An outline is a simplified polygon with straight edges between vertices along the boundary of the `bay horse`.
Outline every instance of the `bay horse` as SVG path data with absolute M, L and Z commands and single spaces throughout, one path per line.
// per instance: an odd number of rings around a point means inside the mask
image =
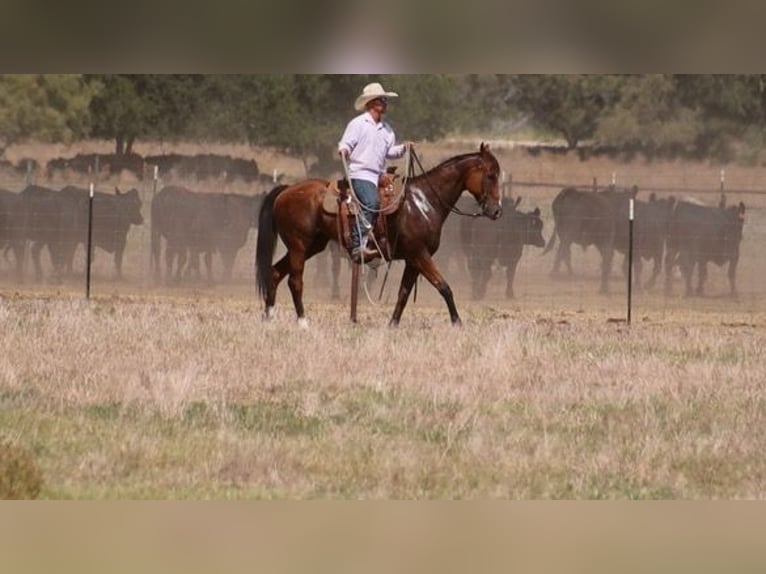
M 461 324 L 451 288 L 435 265 L 432 257 L 439 247 L 442 227 L 463 191 L 470 192 L 482 210 L 481 214 L 494 220 L 502 215 L 499 162 L 483 142 L 477 152 L 461 154 L 448 159 L 431 169 L 407 181 L 401 206 L 394 212 L 385 216 L 391 249 L 391 258 L 405 262 L 397 300 L 389 325 L 397 326 L 417 277 L 421 274 L 432 284 L 445 300 L 453 326 Z M 330 182 L 320 179 L 309 179 L 295 184 L 277 186 L 265 197 L 260 210 L 255 262 L 256 286 L 265 303 L 264 318 L 273 317 L 277 288 L 282 279 L 286 276 L 299 323 L 305 324 L 305 312 L 303 302 L 303 274 L 306 260 L 324 250 L 330 240 L 339 241 L 337 215 L 327 213 L 322 209 L 323 198 Z M 272 265 L 278 235 L 287 249 L 287 253 Z

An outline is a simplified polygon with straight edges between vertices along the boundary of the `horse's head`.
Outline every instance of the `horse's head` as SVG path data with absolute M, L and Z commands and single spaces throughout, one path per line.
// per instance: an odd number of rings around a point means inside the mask
M 500 178 L 500 169 L 498 161 L 489 149 L 489 145 L 482 143 L 476 161 L 467 174 L 465 187 L 474 197 L 482 209 L 483 214 L 494 220 L 499 218 L 502 214 Z

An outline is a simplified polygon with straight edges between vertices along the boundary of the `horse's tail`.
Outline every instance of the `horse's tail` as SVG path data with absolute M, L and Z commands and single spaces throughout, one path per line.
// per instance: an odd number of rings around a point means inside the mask
M 288 185 L 279 185 L 271 190 L 264 198 L 259 211 L 255 263 L 256 285 L 259 295 L 264 296 L 268 291 L 272 264 L 277 238 L 277 227 L 274 218 L 274 202 L 279 195 Z
M 541 255 L 545 255 L 552 250 L 555 244 L 558 235 L 556 226 L 554 224 L 554 229 L 552 234 L 544 250 Z

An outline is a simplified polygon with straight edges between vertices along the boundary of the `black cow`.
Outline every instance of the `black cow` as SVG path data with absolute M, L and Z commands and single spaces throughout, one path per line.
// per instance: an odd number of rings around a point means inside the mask
M 222 179 L 228 182 L 233 182 L 238 178 L 249 183 L 259 179 L 260 173 L 256 161 L 252 159 L 248 160 L 225 155 L 207 154 L 198 154 L 191 156 L 186 156 L 178 154 L 146 156 L 145 161 L 151 166 L 157 165 L 159 175 L 166 176 L 173 174 L 180 178 L 193 178 L 200 182 L 213 179 Z
M 95 191 L 93 201 L 92 239 L 91 254 L 96 246 L 108 253 L 114 254 L 115 278 L 122 279 L 122 268 L 124 253 L 127 243 L 127 236 L 131 226 L 144 224 L 141 212 L 141 199 L 136 188 L 123 193 L 116 187 L 114 195 Z M 75 206 L 77 226 L 77 242 L 71 250 L 63 252 L 64 262 L 68 271 L 71 272 L 74 253 L 77 244 L 87 245 L 89 190 L 72 186 L 66 186 L 59 193 Z
M 152 263 L 155 280 L 159 280 L 161 276 L 161 238 L 165 240 L 166 279 L 179 281 L 186 266 L 188 257 L 190 237 L 188 222 L 194 220 L 196 211 L 195 193 L 185 188 L 178 186 L 166 186 L 157 193 L 153 198 L 151 206 L 151 243 Z
M 23 200 L 21 195 L 4 189 L 0 189 L 0 248 L 6 256 L 9 251 L 13 253 L 17 281 L 23 281 L 23 271 L 25 247 L 26 243 L 25 236 L 25 221 L 26 217 L 23 208 Z
M 506 267 L 506 298 L 514 298 L 513 285 L 517 266 L 523 252 L 524 245 L 545 247 L 545 241 L 542 235 L 543 224 L 538 207 L 528 213 L 516 210 L 522 198 L 518 197 L 515 201 L 503 199 L 503 217 L 498 223 L 481 218 L 462 217 L 460 221 L 460 229 L 461 241 L 466 258 L 468 270 L 471 276 L 472 296 L 474 300 L 482 299 L 486 293 L 487 285 L 491 277 L 492 264 L 497 261 L 499 265 Z
M 63 278 L 67 266 L 79 240 L 78 232 L 83 229 L 85 222 L 75 203 L 56 190 L 36 185 L 29 185 L 21 192 L 23 217 L 25 226 L 25 239 L 30 243 L 30 253 L 34 267 L 37 281 L 41 281 L 43 277 L 40 255 L 43 248 L 47 246 L 53 270 L 51 277 L 55 282 Z
M 153 198 L 152 207 L 151 251 L 155 278 L 160 280 L 161 239 L 165 238 L 166 280 L 177 282 L 196 273 L 200 274 L 199 257 L 204 256 L 208 282 L 212 283 L 212 256 L 215 251 L 220 254 L 223 264 L 223 279 L 229 281 L 237 253 L 245 243 L 250 228 L 256 226 L 258 206 L 263 196 L 248 196 L 231 193 L 217 194 L 196 192 L 180 186 L 166 186 Z
M 136 153 L 120 154 L 80 153 L 70 158 L 55 158 L 46 163 L 46 171 L 48 179 L 52 179 L 57 172 L 64 172 L 68 170 L 80 174 L 93 174 L 98 166 L 99 175 L 118 175 L 124 170 L 131 172 L 139 179 L 143 179 L 144 169 L 144 159 Z
M 736 206 L 726 207 L 724 197 L 718 206 L 708 206 L 686 201 L 678 202 L 671 217 L 665 265 L 666 278 L 665 291 L 669 296 L 672 292 L 672 272 L 674 265 L 678 265 L 684 278 L 686 287 L 686 296 L 704 296 L 704 283 L 707 277 L 707 263 L 712 262 L 720 266 L 728 262 L 728 277 L 731 297 L 737 297 L 736 280 L 736 271 L 739 258 L 739 247 L 741 242 L 745 217 L 745 205 L 742 201 Z M 692 287 L 692 275 L 696 264 L 698 272 L 698 280 L 696 290 Z
M 608 293 L 614 251 L 620 226 L 627 226 L 629 199 L 635 197 L 638 191 L 637 187 L 627 190 L 617 190 L 612 186 L 603 191 L 587 191 L 569 187 L 563 189 L 552 202 L 552 209 L 555 226 L 553 233 L 543 254 L 547 253 L 553 248 L 557 236 L 560 242 L 551 274 L 557 277 L 563 260 L 569 275 L 573 275 L 571 263 L 571 244 L 576 243 L 585 248 L 590 245 L 595 245 L 602 257 L 601 272 L 600 293 Z
M 634 277 L 634 286 L 640 289 L 644 287 L 650 289 L 655 285 L 657 277 L 661 273 L 666 240 L 669 232 L 670 220 L 675 204 L 675 197 L 657 199 L 653 192 L 648 201 L 635 200 L 634 209 L 633 257 Z M 625 255 L 623 262 L 623 274 L 627 275 L 629 241 L 629 227 L 618 220 L 618 235 L 615 246 L 616 250 Z M 653 261 L 652 275 L 644 286 L 641 282 L 641 277 L 644 259 Z
M 438 251 L 433 255 L 441 269 L 450 270 L 451 274 L 464 276 L 466 272 L 466 265 L 463 232 L 462 228 L 463 220 L 473 218 L 463 214 L 472 214 L 477 213 L 477 205 L 475 199 L 467 193 L 460 197 L 455 205 L 456 214 L 446 219 L 443 226 Z

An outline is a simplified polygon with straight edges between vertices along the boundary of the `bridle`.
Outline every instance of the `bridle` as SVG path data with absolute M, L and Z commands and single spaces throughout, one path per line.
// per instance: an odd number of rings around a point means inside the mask
M 484 158 L 479 155 L 480 168 L 483 173 L 481 186 L 482 190 L 481 194 L 477 201 L 481 208 L 481 212 L 473 213 L 464 212 L 454 204 L 450 206 L 446 203 L 436 191 L 430 181 L 428 175 L 414 149 L 410 149 L 410 153 L 414 161 L 418 166 L 428 186 L 441 205 L 448 208 L 451 212 L 462 216 L 473 217 L 490 217 L 487 213 L 486 207 L 489 196 L 489 185 L 487 181 L 489 171 Z M 409 171 L 413 173 L 409 174 L 410 178 L 414 176 L 414 164 L 411 161 Z

